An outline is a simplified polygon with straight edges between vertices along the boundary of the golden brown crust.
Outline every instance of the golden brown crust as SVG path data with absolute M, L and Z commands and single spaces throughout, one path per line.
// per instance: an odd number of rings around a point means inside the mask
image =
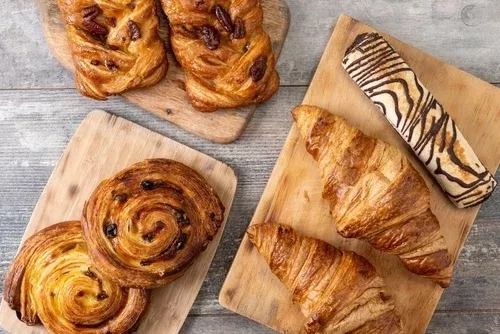
M 94 0 L 58 0 L 59 7 L 64 21 L 75 67 L 75 80 L 77 89 L 84 95 L 97 99 L 105 99 L 110 95 L 118 94 L 130 89 L 151 86 L 157 83 L 165 76 L 168 66 L 164 43 L 158 35 L 158 19 L 154 1 L 144 0 L 108 1 Z
M 215 0 L 194 1 L 190 0 L 162 0 L 162 6 L 169 19 L 171 35 L 171 45 L 177 59 L 186 72 L 186 90 L 195 109 L 205 112 L 212 112 L 222 108 L 233 108 L 264 101 L 270 98 L 279 89 L 279 76 L 275 69 L 276 63 L 270 38 L 262 28 L 263 12 L 258 0 L 241 1 Z
M 394 301 L 385 291 L 385 284 L 377 274 L 375 268 L 364 258 L 352 252 L 340 250 L 323 241 L 298 235 L 290 226 L 274 223 L 265 223 L 250 226 L 247 231 L 250 240 L 265 258 L 271 269 L 292 293 L 292 301 L 298 304 L 307 320 L 304 328 L 306 333 L 402 333 L 400 317 L 395 310 Z
M 182 276 L 195 259 L 207 246 L 219 230 L 224 216 L 224 208 L 215 192 L 198 173 L 183 164 L 168 159 L 151 159 L 137 163 L 104 181 L 97 187 L 85 206 L 83 213 L 82 224 L 91 259 L 102 272 L 122 286 L 152 288 L 171 282 Z
M 122 288 L 106 278 L 91 264 L 83 238 L 80 222 L 74 221 L 61 223 L 50 226 L 27 239 L 7 272 L 4 289 L 4 297 L 10 307 L 16 311 L 20 319 L 30 326 L 41 322 L 51 333 L 131 333 L 139 324 L 149 304 L 149 294 L 146 290 Z
M 452 271 L 452 261 L 436 218 L 430 209 L 430 192 L 421 176 L 399 150 L 382 141 L 369 137 L 349 125 L 341 118 L 334 115 L 323 109 L 311 106 L 302 105 L 295 108 L 292 113 L 308 151 L 318 161 L 324 185 L 323 196 L 330 203 L 331 213 L 337 224 L 337 231 L 344 237 L 365 239 L 376 249 L 399 256 L 405 267 L 410 271 L 434 281 L 443 287 L 447 287 L 450 283 Z

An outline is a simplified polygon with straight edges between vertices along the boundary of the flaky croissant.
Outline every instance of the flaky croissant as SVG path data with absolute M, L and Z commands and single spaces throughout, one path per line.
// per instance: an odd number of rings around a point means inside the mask
M 84 95 L 97 99 L 105 99 L 109 95 L 118 94 L 130 89 L 151 86 L 157 83 L 165 76 L 168 66 L 165 47 L 164 43 L 158 34 L 158 21 L 155 2 L 150 0 L 113 0 L 109 1 L 101 0 L 57 0 L 64 21 L 75 67 L 75 80 L 77 89 Z
M 318 107 L 300 105 L 293 110 L 294 119 L 306 144 L 307 150 L 318 162 L 323 182 L 323 197 L 327 200 L 339 234 L 347 238 L 358 238 L 367 240 L 375 249 L 397 255 L 408 270 L 423 277 L 430 279 L 446 288 L 450 283 L 452 271 L 452 260 L 438 222 L 430 208 L 430 193 L 423 179 L 404 155 L 397 149 L 382 141 L 367 136 L 360 131 L 348 125 L 346 121 Z
M 262 27 L 263 13 L 259 0 L 206 0 L 202 1 L 184 0 L 162 0 L 162 6 L 169 19 L 171 35 L 171 45 L 177 59 L 186 72 L 186 90 L 193 106 L 199 111 L 211 112 L 221 108 L 232 108 L 264 101 L 271 97 L 279 87 L 279 77 L 275 69 L 275 59 L 270 38 Z
M 152 288 L 171 282 L 182 276 L 198 255 L 206 248 L 221 226 L 224 215 L 224 208 L 215 192 L 197 172 L 178 162 L 166 159 L 151 159 L 137 163 L 102 182 L 94 191 L 84 208 L 82 222 L 85 240 L 88 245 L 91 258 L 100 271 L 122 286 Z
M 378 276 L 374 267 L 364 258 L 352 252 L 340 250 L 321 240 L 298 235 L 290 226 L 274 223 L 264 223 L 250 226 L 247 231 L 250 240 L 264 257 L 273 272 L 292 293 L 292 301 L 300 306 L 302 313 L 307 319 L 304 328 L 306 333 L 402 333 L 400 317 L 396 312 L 393 299 L 385 291 L 385 285 L 382 278 Z
M 149 303 L 149 294 L 146 290 L 122 288 L 102 275 L 91 264 L 83 238 L 80 222 L 74 221 L 52 225 L 38 232 L 26 241 L 7 272 L 4 289 L 4 298 L 12 309 L 16 311 L 19 319 L 29 325 L 43 324 L 50 333 L 132 333 L 138 326 Z

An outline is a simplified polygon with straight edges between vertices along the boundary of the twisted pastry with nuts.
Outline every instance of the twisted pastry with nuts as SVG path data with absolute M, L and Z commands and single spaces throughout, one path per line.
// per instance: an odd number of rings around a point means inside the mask
M 4 297 L 11 308 L 15 310 L 20 320 L 29 325 L 43 324 L 50 333 L 132 333 L 138 326 L 149 304 L 149 293 L 144 289 L 122 288 L 104 276 L 91 264 L 83 237 L 80 222 L 72 221 L 52 225 L 38 232 L 26 241 L 7 272 L 4 289 Z
M 271 270 L 292 293 L 292 301 L 300 306 L 302 313 L 307 319 L 303 330 L 308 333 L 402 333 L 400 317 L 396 311 L 394 301 L 385 290 L 385 284 L 372 265 L 364 258 L 350 251 L 340 250 L 321 240 L 298 235 L 290 226 L 273 223 L 264 223 L 250 226 L 247 231 L 250 240 L 264 257 Z
M 146 0 L 105 1 L 101 0 L 58 0 L 59 7 L 64 21 L 75 67 L 75 80 L 77 89 L 85 96 L 103 100 L 108 96 L 121 93 L 130 89 L 151 86 L 157 83 L 165 76 L 168 67 L 165 46 L 158 34 L 158 26 L 159 22 L 154 1 Z
M 270 98 L 279 88 L 279 76 L 275 69 L 276 61 L 273 53 L 271 40 L 262 27 L 263 13 L 259 0 L 198 0 L 162 0 L 162 6 L 169 19 L 171 35 L 171 45 L 177 59 L 186 72 L 186 90 L 194 108 L 204 112 L 212 112 L 221 108 L 233 108 L 264 101 Z
M 178 162 L 165 159 L 152 159 L 137 163 L 102 182 L 95 190 L 86 204 L 83 213 L 82 225 L 91 258 L 99 270 L 122 286 L 133 287 L 154 288 L 173 281 L 182 276 L 198 255 L 205 249 L 216 234 L 223 221 L 224 208 L 216 193 L 197 172 Z

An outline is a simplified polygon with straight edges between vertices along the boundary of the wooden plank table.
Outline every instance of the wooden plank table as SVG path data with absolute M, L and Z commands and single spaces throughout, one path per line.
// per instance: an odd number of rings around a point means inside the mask
M 266 183 L 292 123 L 289 110 L 301 101 L 338 16 L 343 12 L 391 34 L 398 38 L 492 83 L 500 83 L 500 65 L 498 61 L 500 41 L 497 37 L 500 3 L 490 0 L 457 0 L 453 1 L 419 0 L 412 1 L 362 0 L 311 1 L 287 0 L 291 13 L 291 27 L 278 65 L 282 86 L 278 94 L 258 108 L 246 131 L 239 140 L 229 145 L 214 144 L 186 132 L 134 106 L 122 98 L 116 97 L 104 102 L 97 102 L 81 97 L 74 89 L 72 77 L 50 54 L 43 38 L 37 11 L 31 0 L 6 0 L 0 7 L 0 74 L 0 279 L 2 283 L 8 266 L 15 255 L 20 240 L 35 204 L 51 172 L 76 128 L 88 111 L 98 108 L 112 112 L 214 157 L 232 166 L 239 178 L 236 196 L 222 240 L 204 285 L 183 328 L 184 333 L 267 333 L 271 330 L 228 311 L 218 305 L 217 296 L 241 239 Z M 428 333 L 500 333 L 500 203 L 499 190 L 481 209 L 457 264 L 452 285 L 446 290 L 428 329 Z

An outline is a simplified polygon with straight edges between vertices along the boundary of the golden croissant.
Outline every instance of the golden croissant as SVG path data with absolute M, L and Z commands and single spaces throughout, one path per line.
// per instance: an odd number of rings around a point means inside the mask
M 27 239 L 7 272 L 4 289 L 4 297 L 11 308 L 15 310 L 19 319 L 29 325 L 35 325 L 41 323 L 52 333 L 132 333 L 138 326 L 149 304 L 149 294 L 146 290 L 122 288 L 104 276 L 91 264 L 83 238 L 80 222 L 73 221 L 56 224 L 44 229 Z
M 263 13 L 259 0 L 235 1 L 207 0 L 203 1 L 181 0 L 162 0 L 162 6 L 169 19 L 171 36 L 171 45 L 177 60 L 186 72 L 186 90 L 194 109 L 205 112 L 211 112 L 221 108 L 233 108 L 264 101 L 270 98 L 279 89 L 279 76 L 275 69 L 276 61 L 273 53 L 271 40 L 262 27 Z
M 97 99 L 105 99 L 110 95 L 118 94 L 130 89 L 151 86 L 157 83 L 165 76 L 168 66 L 165 47 L 164 43 L 158 34 L 158 26 L 159 22 L 154 1 L 146 0 L 105 1 L 101 0 L 57 0 L 66 29 L 75 68 L 75 80 L 77 89 L 84 95 Z
M 383 279 L 377 275 L 375 268 L 364 258 L 352 252 L 340 250 L 321 240 L 298 235 L 290 226 L 273 223 L 265 223 L 250 226 L 247 231 L 250 240 L 264 257 L 272 271 L 292 293 L 292 301 L 300 306 L 302 313 L 307 319 L 304 327 L 305 333 L 402 333 L 400 317 L 396 311 L 393 299 L 386 293 Z
M 114 280 L 122 286 L 133 287 L 154 288 L 173 281 L 182 276 L 195 259 L 208 245 L 218 231 L 224 216 L 224 208 L 215 192 L 197 172 L 178 162 L 166 159 L 150 159 L 135 164 L 104 181 L 97 187 L 84 207 L 82 222 L 84 237 L 88 245 L 90 257 L 101 272 Z
M 432 280 L 444 288 L 450 284 L 452 269 L 452 260 L 438 222 L 430 208 L 430 193 L 423 179 L 404 155 L 397 149 L 382 141 L 369 137 L 347 124 L 345 120 L 317 107 L 302 105 L 295 108 L 292 113 L 308 151 L 318 162 L 323 182 L 323 197 L 327 200 L 339 234 L 347 238 L 358 238 L 368 241 L 375 249 L 397 255 L 408 270 L 418 275 Z

